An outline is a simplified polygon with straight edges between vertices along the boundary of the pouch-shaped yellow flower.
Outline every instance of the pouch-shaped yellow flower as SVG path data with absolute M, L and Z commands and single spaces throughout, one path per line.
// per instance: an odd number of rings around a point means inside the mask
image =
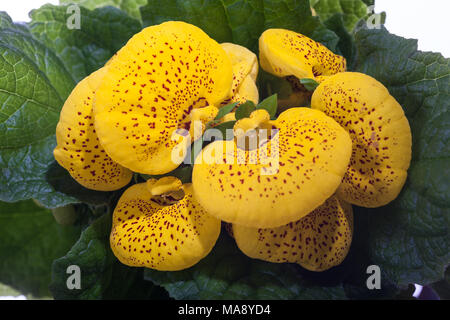
M 227 53 L 231 61 L 233 69 L 232 97 L 222 102 L 222 105 L 234 102 L 238 102 L 243 103 L 247 101 L 251 101 L 258 105 L 259 97 L 258 89 L 256 85 L 256 81 L 258 73 L 258 62 L 257 57 L 253 52 L 242 46 L 230 43 L 222 43 L 221 46 Z
M 338 196 L 348 202 L 362 207 L 376 207 L 385 205 L 397 197 L 406 180 L 411 157 L 412 140 L 410 126 L 401 106 L 382 84 L 372 77 L 361 73 L 345 72 L 330 77 L 318 86 L 312 97 L 311 107 L 324 112 L 329 116 L 335 119 L 351 136 L 353 143 L 352 157 L 349 166 L 342 183 L 337 192 Z
M 194 198 L 191 184 L 183 184 L 175 177 L 166 177 L 159 180 L 152 179 L 144 183 L 136 184 L 127 189 L 120 199 L 114 211 L 113 218 L 113 225 L 110 237 L 111 248 L 117 258 L 123 263 L 130 266 L 145 267 L 165 271 L 173 271 L 185 269 L 195 264 L 207 255 L 215 244 L 220 233 L 221 221 L 208 214 Z
M 314 79 L 319 82 L 328 76 L 341 72 L 346 71 L 346 61 L 344 57 L 335 54 L 323 45 L 301 34 L 291 31 L 283 29 L 267 29 L 261 36 L 259 40 L 260 60 L 261 68 L 266 71 L 278 77 L 294 76 L 300 79 L 307 78 Z
M 345 174 L 351 155 L 351 141 L 347 132 L 335 121 L 321 112 L 307 108 L 292 108 L 282 113 L 277 120 L 271 120 L 267 111 L 260 109 L 253 112 L 250 117 L 239 120 L 234 126 L 235 140 L 223 141 L 216 141 L 205 147 L 195 160 L 192 179 L 195 195 L 200 204 L 212 215 L 226 222 L 239 224 L 250 227 L 265 228 L 277 227 L 298 220 L 319 206 L 335 192 Z M 238 131 L 258 134 L 260 138 L 253 146 L 249 141 L 245 143 Z M 268 128 L 267 139 L 261 137 Z
M 232 233 L 240 250 L 249 257 L 266 261 L 278 263 L 296 263 L 311 271 L 324 271 L 341 263 L 347 255 L 351 244 L 353 231 L 353 214 L 351 205 L 333 196 L 315 210 L 299 220 L 277 228 L 262 229 L 258 228 L 250 228 L 235 224 L 232 225 Z
M 101 82 L 106 72 L 106 68 L 102 68 L 79 82 L 67 99 L 61 111 L 60 118 L 56 130 L 57 145 L 54 151 L 54 156 L 58 163 L 67 170 L 76 181 L 87 188 L 100 191 L 110 191 L 120 189 L 129 183 L 132 177 L 132 172 L 118 164 L 109 157 L 100 143 L 94 127 L 94 119 L 92 107 L 96 89 Z
M 100 140 L 107 153 L 117 162 L 134 171 L 147 174 L 162 174 L 172 171 L 180 164 L 172 159 L 172 152 L 175 146 L 183 149 L 189 146 L 189 141 L 176 133 L 178 129 L 191 129 L 193 110 L 209 106 L 205 112 L 212 120 L 218 112 L 211 112 L 211 108 L 218 107 L 222 101 L 230 96 L 232 80 L 232 68 L 230 60 L 223 48 L 200 29 L 184 22 L 171 21 L 146 28 L 131 38 L 109 63 L 105 80 L 97 91 L 94 109 L 96 130 Z M 196 113 L 195 119 L 204 119 Z

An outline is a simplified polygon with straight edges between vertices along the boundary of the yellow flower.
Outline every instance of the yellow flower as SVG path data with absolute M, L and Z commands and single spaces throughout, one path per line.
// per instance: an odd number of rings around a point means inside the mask
M 353 143 L 352 157 L 349 166 L 342 183 L 337 192 L 338 196 L 348 202 L 362 207 L 377 207 L 385 205 L 397 197 L 405 182 L 411 159 L 412 140 L 410 126 L 401 106 L 381 83 L 369 76 L 361 73 L 345 72 L 330 77 L 317 88 L 312 97 L 311 107 L 321 111 L 333 118 L 349 133 Z
M 147 174 L 161 174 L 170 172 L 180 164 L 172 160 L 172 152 L 176 145 L 181 148 L 180 153 L 189 146 L 189 141 L 180 135 L 172 136 L 177 129 L 186 129 L 192 132 L 192 120 L 201 119 L 206 122 L 214 118 L 222 101 L 230 95 L 232 82 L 232 68 L 231 63 L 224 49 L 197 27 L 183 22 L 170 21 L 159 25 L 146 28 L 134 36 L 129 41 L 108 64 L 105 79 L 97 90 L 94 108 L 96 130 L 101 143 L 108 155 L 121 165 L 134 171 Z
M 353 214 L 351 205 L 333 196 L 323 204 L 301 219 L 277 228 L 251 228 L 236 224 L 232 225 L 231 230 L 238 246 L 243 253 L 252 258 L 278 263 L 296 263 L 311 271 L 323 271 L 340 264 L 345 258 L 351 245 L 353 230 Z
M 248 118 L 241 119 L 234 125 L 235 139 L 227 141 L 216 141 L 205 147 L 195 160 L 192 179 L 195 195 L 200 204 L 212 215 L 226 222 L 257 228 L 268 228 L 277 227 L 298 220 L 319 206 L 336 191 L 346 171 L 350 159 L 352 146 L 348 133 L 335 121 L 321 112 L 307 108 L 292 108 L 282 113 L 277 120 L 270 120 L 267 112 L 262 109 L 257 110 Z M 248 138 L 253 136 L 261 137 L 252 144 Z M 261 133 L 269 131 L 265 139 Z
M 239 102 L 243 103 L 247 101 L 251 101 L 258 105 L 259 99 L 258 89 L 255 82 L 256 82 L 258 71 L 258 62 L 257 57 L 253 52 L 242 46 L 230 43 L 222 43 L 221 46 L 227 53 L 231 61 L 233 69 L 232 97 L 223 102 L 223 105 L 234 102 Z
M 328 76 L 341 72 L 346 71 L 346 62 L 345 58 L 335 54 L 323 45 L 301 34 L 292 31 L 281 29 L 267 29 L 261 36 L 259 40 L 260 62 L 262 69 L 278 77 L 294 76 L 299 79 L 307 78 L 314 79 L 319 82 Z
M 111 247 L 115 255 L 122 263 L 130 266 L 145 267 L 165 271 L 173 271 L 185 269 L 195 264 L 207 255 L 215 244 L 220 233 L 221 224 L 220 220 L 210 216 L 194 198 L 191 184 L 182 184 L 176 177 L 166 177 L 159 180 L 151 179 L 144 183 L 136 184 L 126 190 L 120 199 L 114 211 L 113 218 L 113 225 L 110 237 Z
M 132 177 L 132 172 L 117 163 L 109 157 L 100 143 L 94 125 L 94 117 L 92 108 L 95 95 L 96 89 L 101 82 L 106 72 L 106 68 L 102 68 L 84 79 L 76 86 L 66 101 L 62 109 L 56 131 L 57 145 L 54 151 L 54 157 L 61 166 L 68 170 L 72 177 L 79 183 L 87 188 L 100 191 L 110 191 L 120 189 L 129 183 Z

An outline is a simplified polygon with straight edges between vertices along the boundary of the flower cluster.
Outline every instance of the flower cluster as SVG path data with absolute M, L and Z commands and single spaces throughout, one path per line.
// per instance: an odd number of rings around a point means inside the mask
M 183 22 L 171 21 L 146 28 L 137 34 L 100 69 L 80 82 L 65 103 L 57 128 L 57 146 L 54 151 L 55 158 L 83 187 L 103 191 L 117 190 L 129 185 L 134 173 L 165 176 L 132 185 L 123 193 L 114 211 L 110 243 L 115 256 L 124 264 L 169 271 L 185 269 L 197 263 L 211 251 L 219 236 L 222 222 L 226 223 L 239 248 L 250 257 L 267 261 L 297 263 L 310 270 L 323 271 L 341 263 L 349 251 L 353 232 L 353 205 L 368 207 L 383 206 L 396 198 L 405 182 L 411 156 L 411 134 L 408 122 L 401 107 L 382 84 L 367 75 L 346 71 L 346 60 L 309 38 L 288 30 L 268 29 L 259 39 L 259 63 L 256 55 L 244 47 L 230 43 L 219 44 L 195 26 Z M 309 107 L 298 107 L 295 99 L 284 101 L 276 114 L 270 114 L 266 108 L 257 108 L 242 118 L 239 109 L 249 102 L 254 106 L 259 102 L 257 82 L 259 64 L 264 71 L 281 78 L 287 78 L 293 87 L 304 91 L 300 79 L 312 79 L 319 84 L 310 97 Z M 196 155 L 192 172 L 192 183 L 184 183 L 169 174 L 181 164 L 174 160 L 173 153 L 185 155 L 192 142 L 202 137 L 205 130 L 230 121 L 234 123 L 232 140 L 217 139 L 207 145 Z

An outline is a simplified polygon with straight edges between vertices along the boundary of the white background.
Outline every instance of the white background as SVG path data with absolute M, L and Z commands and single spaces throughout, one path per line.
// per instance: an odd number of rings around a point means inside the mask
M 375 0 L 376 5 L 375 10 L 377 12 L 385 11 L 387 14 L 386 27 L 392 33 L 408 38 L 419 39 L 419 49 L 423 51 L 429 51 L 440 52 L 446 57 L 450 57 L 450 16 L 450 0 Z M 32 8 L 37 8 L 46 3 L 58 4 L 58 0 L 0 0 L 0 11 L 6 11 L 16 21 L 29 21 L 28 13 Z
M 376 0 L 375 12 L 380 12 L 385 11 L 387 14 L 386 27 L 390 32 L 406 38 L 413 38 L 419 40 L 419 49 L 423 51 L 428 51 L 441 52 L 446 58 L 450 57 L 450 0 Z M 5 11 L 11 16 L 14 21 L 21 21 L 25 22 L 29 21 L 28 13 L 32 8 L 37 8 L 46 3 L 58 4 L 59 0 L 1 0 L 0 11 Z M 420 292 L 415 291 L 415 296 Z M 8 297 L 0 297 L 0 298 L 10 298 Z

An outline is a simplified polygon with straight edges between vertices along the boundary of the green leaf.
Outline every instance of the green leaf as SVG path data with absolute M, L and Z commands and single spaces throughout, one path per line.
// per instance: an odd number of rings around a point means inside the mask
M 224 42 L 232 42 L 246 47 L 255 52 L 258 52 L 258 40 L 263 31 L 269 28 L 283 28 L 295 31 L 306 35 L 334 50 L 338 41 L 337 36 L 323 25 L 318 17 L 312 17 L 309 0 L 211 0 L 207 1 L 197 0 L 166 0 L 163 5 L 157 0 L 149 0 L 147 5 L 140 8 L 144 26 L 154 25 L 171 20 L 181 20 L 198 26 L 219 43 Z
M 162 6 L 158 0 L 149 0 L 147 5 L 141 8 L 141 12 L 144 26 L 159 24 L 166 21 L 173 20 L 179 20 L 191 23 L 199 27 L 218 42 L 228 42 L 233 38 L 231 29 L 229 26 L 225 7 L 225 2 L 216 0 L 211 1 L 193 0 L 166 0 Z M 248 1 L 238 1 L 242 4 Z M 231 15 L 229 17 L 239 18 Z
M 51 265 L 53 260 L 63 255 L 79 237 L 80 231 L 79 227 L 64 227 L 57 224 L 50 210 L 38 207 L 33 201 L 31 200 L 10 204 L 0 202 L 0 257 L 0 282 L 11 286 L 24 294 L 31 294 L 36 297 L 49 296 L 48 286 L 51 278 Z
M 61 207 L 52 209 L 51 210 L 51 211 L 57 223 L 61 225 L 66 226 L 74 225 L 74 224 L 78 219 L 78 214 L 75 209 L 74 205 L 69 205 Z
M 236 109 L 235 116 L 236 120 L 239 120 L 243 118 L 248 118 L 253 111 L 257 109 L 256 108 L 255 104 L 251 101 L 246 101 L 246 102 L 242 104 Z
M 0 29 L 8 28 L 12 28 L 14 25 L 14 24 L 11 18 L 6 12 L 2 11 L 0 11 Z
M 293 92 L 291 83 L 284 78 L 280 78 L 275 76 L 268 73 L 263 70 L 259 70 L 258 74 L 257 83 L 260 93 L 260 95 L 265 96 L 270 96 L 274 94 L 277 94 L 278 99 L 287 99 Z
M 31 12 L 32 20 L 30 27 L 32 34 L 43 42 L 38 41 L 29 34 L 14 26 L 5 14 L 1 14 L 0 49 L 0 140 L 0 200 L 10 202 L 35 198 L 46 207 L 53 208 L 79 201 L 75 198 L 57 191 L 46 181 L 46 174 L 53 160 L 53 150 L 56 144 L 55 131 L 61 107 L 77 81 L 86 76 L 103 65 L 132 35 L 140 29 L 140 24 L 121 11 L 111 7 L 90 11 L 81 7 L 82 23 L 82 30 L 69 30 L 66 25 L 67 14 L 64 6 L 59 7 L 47 5 Z
M 147 0 L 60 0 L 59 3 L 62 4 L 77 4 L 91 10 L 102 7 L 107 6 L 113 6 L 122 10 L 128 13 L 132 17 L 139 20 L 141 19 L 140 11 L 139 8 L 147 3 Z
M 45 174 L 48 166 L 53 160 L 52 150 L 56 144 L 55 132 L 56 124 L 59 118 L 59 113 L 64 101 L 74 86 L 75 82 L 62 63 L 54 53 L 28 34 L 12 26 L 0 29 L 0 183 L 0 200 L 10 202 L 35 198 L 48 207 L 56 207 L 77 201 L 54 190 L 45 180 Z M 1 21 L 7 21 L 4 15 Z
M 20 31 L 24 33 L 28 33 L 29 31 L 27 26 L 23 23 L 14 23 L 11 18 L 6 12 L 2 11 L 0 11 L 0 30 L 3 29 L 12 29 L 16 31 Z
M 268 263 L 248 258 L 240 252 L 235 243 L 229 236 L 223 233 L 210 254 L 196 265 L 186 270 L 173 272 L 163 272 L 150 269 L 145 269 L 145 278 L 165 288 L 171 297 L 177 299 L 266 299 L 270 300 L 277 299 L 346 299 L 344 288 L 340 285 L 330 287 L 313 285 L 301 276 L 296 265 Z
M 116 191 L 108 192 L 97 191 L 85 188 L 72 178 L 67 170 L 59 165 L 55 160 L 50 164 L 46 174 L 46 181 L 57 191 L 76 199 L 77 201 L 95 205 L 106 205 L 110 203 L 111 199 L 115 197 L 118 194 L 122 193 L 128 186 Z
M 450 60 L 437 53 L 417 51 L 417 41 L 399 37 L 391 34 L 384 28 L 377 30 L 360 29 L 355 36 L 358 53 L 358 63 L 355 70 L 372 76 L 383 83 L 402 106 L 411 126 L 413 141 L 412 160 L 406 183 L 399 197 L 386 207 L 369 210 L 369 240 L 371 259 L 387 273 L 392 280 L 404 286 L 410 283 L 428 284 L 443 279 L 445 268 L 450 264 L 450 178 L 450 94 Z
M 165 292 L 161 289 L 147 282 L 143 281 L 143 270 L 140 268 L 131 268 L 121 264 L 114 256 L 109 245 L 109 236 L 111 229 L 111 215 L 105 214 L 96 220 L 87 228 L 83 232 L 80 238 L 65 256 L 54 261 L 52 267 L 52 280 L 50 285 L 50 289 L 55 299 L 145 299 L 150 298 L 155 299 L 167 297 Z M 67 268 L 71 265 L 76 265 L 80 268 L 81 278 L 81 289 L 77 290 L 72 290 L 68 289 L 66 283 L 68 277 Z
M 441 300 L 450 300 L 450 268 L 447 268 L 444 279 L 438 282 L 432 284 L 431 286 L 434 290 L 439 296 Z
M 224 106 L 220 108 L 218 113 L 214 120 L 219 120 L 227 114 L 231 112 L 238 104 L 240 102 L 236 102 Z
M 320 84 L 313 79 L 305 78 L 303 79 L 299 79 L 300 83 L 309 91 L 314 91 L 319 85 Z
M 318 0 L 314 2 L 313 7 L 316 11 L 319 16 L 323 22 L 327 20 L 337 13 L 342 13 L 344 25 L 348 31 L 352 31 L 359 20 L 367 16 L 368 12 L 367 5 L 361 0 Z
M 265 109 L 269 114 L 272 119 L 275 117 L 277 110 L 277 94 L 274 94 L 265 99 L 256 106 L 256 109 Z
M 67 12 L 67 6 L 55 6 L 47 4 L 38 9 L 32 10 L 30 14 L 32 20 L 29 25 L 30 30 L 34 36 L 55 52 L 61 59 L 66 67 L 75 79 L 79 81 L 100 68 L 136 33 L 141 30 L 141 24 L 136 20 L 128 16 L 125 12 L 113 7 L 106 7 L 93 10 L 89 10 L 80 6 L 81 24 L 79 29 L 69 29 L 67 26 L 67 19 L 71 16 Z
M 281 28 L 291 30 L 305 35 L 327 46 L 330 50 L 335 51 L 338 40 L 339 40 L 335 33 L 327 29 L 320 21 L 319 17 L 313 17 L 311 12 L 309 0 L 264 0 L 265 29 L 272 28 Z
M 61 61 L 52 51 L 36 40 L 28 33 L 24 33 L 19 29 L 6 28 L 0 30 L 0 43 L 5 46 L 9 46 L 30 59 L 45 76 L 57 93 L 59 98 L 64 99 L 69 96 L 75 84 L 75 80 L 66 69 Z M 20 79 L 16 79 L 17 82 Z
M 339 41 L 337 47 L 337 52 L 346 58 L 348 67 L 353 65 L 356 52 L 356 48 L 353 35 L 347 30 L 344 24 L 344 15 L 341 13 L 336 13 L 327 19 L 324 23 L 327 28 L 335 32 L 339 37 Z

